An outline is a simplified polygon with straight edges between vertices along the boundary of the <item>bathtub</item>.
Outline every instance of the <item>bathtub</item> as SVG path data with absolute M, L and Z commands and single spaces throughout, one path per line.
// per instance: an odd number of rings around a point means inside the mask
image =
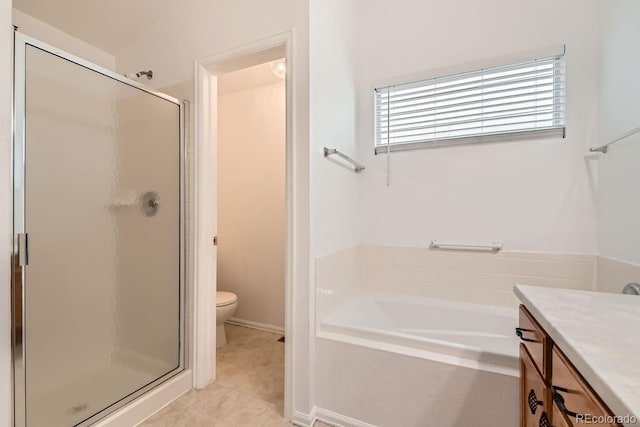
M 352 297 L 340 304 L 320 321 L 318 336 L 321 337 L 436 361 L 513 376 L 519 376 L 519 342 L 514 332 L 518 319 L 517 309 L 501 306 L 457 302 L 408 296 L 365 292 Z

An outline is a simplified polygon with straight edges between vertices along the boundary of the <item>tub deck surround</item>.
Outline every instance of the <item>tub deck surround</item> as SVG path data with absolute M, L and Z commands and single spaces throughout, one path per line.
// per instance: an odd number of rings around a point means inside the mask
M 506 307 L 446 301 L 424 298 L 369 292 L 363 292 L 351 298 L 335 309 L 321 322 L 319 336 L 417 357 L 514 376 L 518 376 L 518 341 L 512 332 L 517 323 L 517 310 Z
M 316 390 L 316 401 L 318 417 L 333 425 L 355 427 L 511 427 L 518 426 L 518 377 L 465 367 L 340 341 L 318 337 L 316 343 L 315 376 L 319 379 Z
M 640 298 L 636 296 L 564 289 L 552 289 L 540 287 L 516 285 L 513 290 L 517 296 L 605 403 L 617 416 L 633 415 L 640 419 L 640 339 Z
M 399 294 L 469 303 L 517 308 L 519 302 L 513 293 L 513 286 L 518 283 L 545 287 L 590 290 L 595 290 L 596 257 L 592 255 L 503 251 L 497 253 L 436 250 L 425 247 L 406 247 L 371 245 L 360 245 L 318 257 L 315 262 L 316 284 L 318 308 L 318 322 L 348 298 L 362 291 Z

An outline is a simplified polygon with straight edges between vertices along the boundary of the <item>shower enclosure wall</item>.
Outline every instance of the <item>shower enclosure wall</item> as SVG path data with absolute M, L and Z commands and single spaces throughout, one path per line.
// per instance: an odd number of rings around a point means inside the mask
M 15 56 L 14 233 L 13 288 L 14 294 L 15 426 L 46 427 L 90 425 L 184 369 L 184 305 L 182 203 L 182 110 L 180 102 L 16 32 Z

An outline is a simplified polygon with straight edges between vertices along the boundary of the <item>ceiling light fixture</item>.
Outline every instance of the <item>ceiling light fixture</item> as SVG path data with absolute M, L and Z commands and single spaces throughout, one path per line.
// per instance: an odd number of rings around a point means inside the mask
M 273 74 L 280 79 L 285 79 L 286 75 L 286 63 L 285 59 L 279 59 L 281 60 L 277 60 L 270 63 L 270 67 Z

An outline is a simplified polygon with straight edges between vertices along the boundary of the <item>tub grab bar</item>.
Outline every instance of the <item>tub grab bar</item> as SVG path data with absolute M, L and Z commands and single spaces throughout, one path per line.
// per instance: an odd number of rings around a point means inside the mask
M 436 240 L 432 240 L 430 244 L 431 249 L 461 250 L 482 251 L 490 251 L 497 252 L 503 249 L 503 242 L 499 241 L 494 242 L 490 245 L 484 245 L 462 244 L 443 243 Z

